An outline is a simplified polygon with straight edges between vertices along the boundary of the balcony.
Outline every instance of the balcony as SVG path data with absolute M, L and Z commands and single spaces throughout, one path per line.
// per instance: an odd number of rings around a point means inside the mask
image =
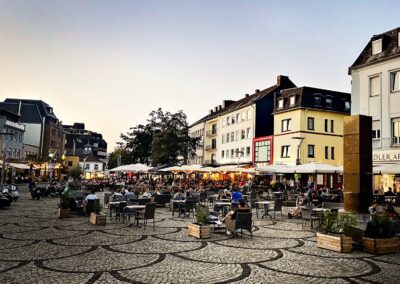
M 206 145 L 206 149 L 205 147 L 206 151 L 216 151 L 216 147 L 214 147 L 211 145 Z
M 209 130 L 207 131 L 206 132 L 206 137 L 213 137 L 217 135 L 217 131 L 215 130 Z
M 399 145 L 400 147 L 400 137 L 392 137 L 391 142 L 392 142 L 392 146 L 398 147 Z

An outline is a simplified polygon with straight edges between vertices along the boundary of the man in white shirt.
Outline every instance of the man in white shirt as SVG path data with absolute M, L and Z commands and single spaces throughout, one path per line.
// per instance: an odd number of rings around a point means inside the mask
M 90 194 L 86 196 L 85 201 L 87 202 L 89 200 L 94 200 L 98 199 L 97 195 L 95 194 L 95 190 L 91 190 L 91 193 Z

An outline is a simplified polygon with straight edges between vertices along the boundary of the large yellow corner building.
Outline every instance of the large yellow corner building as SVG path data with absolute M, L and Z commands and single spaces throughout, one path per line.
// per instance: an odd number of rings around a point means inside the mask
M 276 94 L 275 98 L 274 121 L 274 164 L 280 163 L 289 165 L 302 164 L 312 162 L 318 162 L 338 166 L 343 164 L 343 117 L 350 114 L 351 104 L 351 94 L 308 87 L 298 87 L 284 90 Z

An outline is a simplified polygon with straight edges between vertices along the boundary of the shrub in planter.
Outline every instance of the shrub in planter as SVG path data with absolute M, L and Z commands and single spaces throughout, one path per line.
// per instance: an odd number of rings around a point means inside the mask
M 62 193 L 60 198 L 59 207 L 59 218 L 65 218 L 69 217 L 70 213 L 69 209 L 70 203 L 70 192 L 67 186 Z
M 383 215 L 378 215 L 376 214 L 372 216 L 372 221 L 368 222 L 364 237 L 362 241 L 363 245 L 363 250 L 367 252 L 374 253 L 394 253 L 399 251 L 400 245 L 400 239 L 397 237 L 393 237 L 393 234 L 391 230 L 392 223 L 388 217 Z
M 319 231 L 317 234 L 317 247 L 323 248 L 339 252 L 351 252 L 352 248 L 352 236 L 354 233 L 354 228 L 356 224 L 356 219 L 351 214 L 347 213 L 340 214 L 332 212 L 324 212 L 321 216 Z
M 105 214 L 101 214 L 101 212 L 103 208 L 100 202 L 95 202 L 93 207 L 93 211 L 95 211 L 90 214 L 90 223 L 96 225 L 106 225 L 106 216 Z
M 209 224 L 209 212 L 208 207 L 200 205 L 197 205 L 195 215 L 196 223 L 189 224 L 188 227 L 188 234 L 195 237 L 200 238 L 210 238 L 211 236 L 211 227 L 207 224 Z

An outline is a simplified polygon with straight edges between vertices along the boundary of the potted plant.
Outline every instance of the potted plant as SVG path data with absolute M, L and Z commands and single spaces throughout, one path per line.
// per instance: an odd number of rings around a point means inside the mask
M 94 202 L 93 211 L 95 212 L 91 212 L 90 217 L 90 223 L 96 225 L 106 225 L 106 215 L 101 213 L 103 207 L 97 199 L 95 203 Z
M 196 222 L 188 225 L 188 232 L 189 236 L 193 236 L 197 238 L 210 238 L 211 236 L 211 228 L 209 224 L 209 211 L 208 207 L 197 204 L 196 209 L 195 216 Z
M 70 209 L 69 211 L 70 205 L 70 192 L 68 187 L 65 187 L 64 191 L 61 193 L 59 207 L 59 213 L 58 215 L 60 219 L 62 218 L 66 218 L 70 217 Z
M 320 224 L 318 229 L 317 238 L 317 247 L 339 252 L 352 252 L 352 236 L 354 233 L 354 228 L 356 224 L 356 219 L 350 213 L 345 213 L 339 214 L 335 212 L 325 212 L 321 215 Z
M 391 229 L 392 223 L 388 217 L 384 215 L 372 215 L 372 220 L 368 222 L 365 234 L 362 240 L 363 248 L 364 251 L 372 253 L 394 253 L 399 251 L 400 243 L 400 239 L 397 237 L 393 237 Z

